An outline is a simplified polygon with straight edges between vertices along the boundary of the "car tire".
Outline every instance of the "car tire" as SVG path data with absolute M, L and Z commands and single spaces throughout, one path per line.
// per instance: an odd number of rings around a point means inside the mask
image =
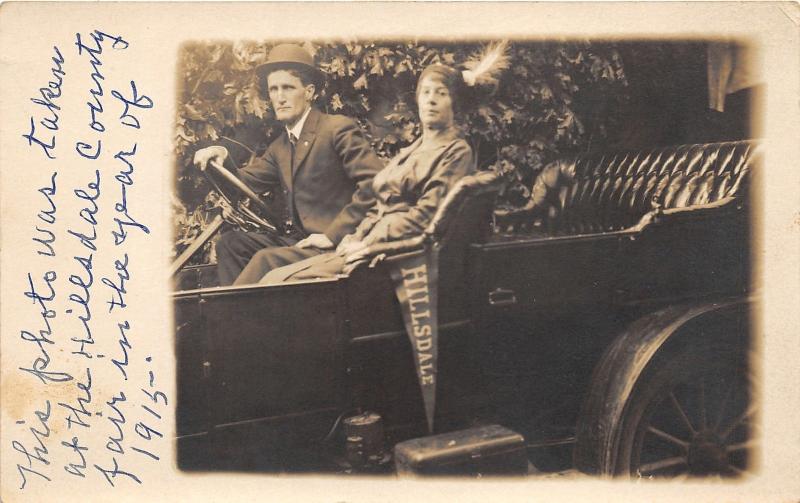
M 621 418 L 591 441 L 598 442 L 591 448 L 597 455 L 598 464 L 588 471 L 600 474 L 652 479 L 707 476 L 734 477 L 743 474 L 751 464 L 754 407 L 751 398 L 751 381 L 747 351 L 737 347 L 717 343 L 709 345 L 695 344 L 657 356 L 640 376 L 626 401 Z M 577 447 L 586 451 L 587 445 Z

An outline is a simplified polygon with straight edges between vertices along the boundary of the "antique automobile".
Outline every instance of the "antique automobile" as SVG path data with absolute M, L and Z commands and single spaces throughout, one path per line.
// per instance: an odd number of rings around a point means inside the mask
M 642 477 L 735 476 L 752 467 L 753 418 L 751 358 L 753 301 L 749 185 L 761 148 L 754 142 L 729 142 L 565 158 L 546 166 L 535 180 L 527 206 L 513 210 L 494 209 L 495 197 L 505 181 L 489 170 L 463 180 L 453 189 L 423 236 L 373 248 L 370 258 L 340 277 L 274 285 L 216 287 L 214 265 L 175 267 L 175 349 L 177 360 L 177 450 L 179 467 L 189 470 L 240 470 L 274 472 L 392 472 L 469 474 L 579 471 L 583 473 Z M 438 268 L 438 361 L 433 429 L 429 429 L 412 349 L 390 270 L 395 261 L 434 250 Z

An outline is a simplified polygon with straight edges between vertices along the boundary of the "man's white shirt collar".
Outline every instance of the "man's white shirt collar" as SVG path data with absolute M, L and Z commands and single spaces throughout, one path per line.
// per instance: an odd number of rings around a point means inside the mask
M 295 138 L 299 138 L 303 128 L 305 122 L 311 110 L 310 106 L 305 112 L 299 121 L 291 128 L 285 128 L 290 135 L 294 135 Z

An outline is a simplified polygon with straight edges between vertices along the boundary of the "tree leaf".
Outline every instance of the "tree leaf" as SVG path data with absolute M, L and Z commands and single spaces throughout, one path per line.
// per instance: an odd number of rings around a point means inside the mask
M 333 111 L 338 111 L 344 108 L 344 104 L 342 102 L 340 95 L 337 93 L 331 97 L 330 104 Z
M 361 89 L 367 89 L 368 87 L 367 77 L 366 74 L 362 74 L 353 84 L 353 88 L 358 90 Z

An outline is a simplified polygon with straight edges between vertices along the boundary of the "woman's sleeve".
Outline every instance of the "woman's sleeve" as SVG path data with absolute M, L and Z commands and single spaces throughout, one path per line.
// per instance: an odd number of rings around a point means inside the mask
M 377 203 L 372 205 L 362 220 L 352 233 L 355 240 L 363 240 L 364 238 L 374 226 L 375 222 L 379 219 L 378 214 L 377 207 L 379 203 Z
M 419 199 L 408 210 L 383 215 L 374 225 L 362 240 L 368 245 L 375 243 L 403 239 L 421 234 L 431 221 L 444 197 L 456 182 L 465 176 L 475 171 L 475 165 L 472 150 L 465 141 L 458 141 L 448 148 L 432 169 L 431 174 L 425 182 Z

